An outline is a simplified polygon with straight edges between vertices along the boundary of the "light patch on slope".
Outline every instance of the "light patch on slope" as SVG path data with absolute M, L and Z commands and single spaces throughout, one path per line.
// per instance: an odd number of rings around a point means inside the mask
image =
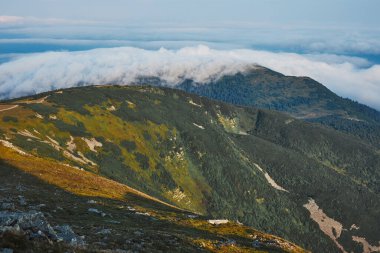
M 84 154 L 78 151 L 78 155 L 80 156 L 83 161 L 85 161 L 85 163 L 90 164 L 94 166 L 98 165 L 94 162 L 85 157 Z
M 14 109 L 18 107 L 20 105 L 13 105 L 8 107 L 7 105 L 0 105 L 0 112 Z
M 136 107 L 136 103 L 135 105 L 133 102 L 126 100 L 127 104 L 128 104 L 128 108 L 133 109 L 137 108 Z
M 78 162 L 83 164 L 87 164 L 89 163 L 93 165 L 97 165 L 96 164 L 89 160 L 82 155 L 83 157 L 81 158 L 82 157 L 78 157 L 74 155 L 66 150 L 63 150 L 63 154 L 65 157 Z M 86 159 L 84 159 L 82 158 L 84 157 Z
M 18 134 L 23 136 L 32 138 L 36 139 L 40 139 L 40 138 L 34 135 L 29 131 L 26 129 L 25 130 L 19 131 Z
M 202 107 L 202 105 L 195 103 L 191 98 L 189 101 L 189 104 L 193 105 L 197 107 Z
M 68 167 L 83 171 L 84 171 L 84 169 L 77 166 L 75 166 L 65 163 L 66 164 L 62 164 Z
M 361 228 L 355 224 L 352 224 L 350 228 L 350 230 L 358 230 Z
M 98 165 L 96 163 L 92 161 L 87 158 L 80 152 L 78 152 L 79 157 L 78 157 L 61 147 L 57 141 L 52 138 L 48 136 L 46 136 L 48 140 L 43 141 L 43 142 L 48 144 L 58 151 L 63 151 L 63 155 L 68 158 L 81 163 L 84 164 L 89 164 L 94 166 Z M 67 143 L 66 144 L 67 146 Z
M 19 101 L 20 103 L 31 104 L 40 104 L 45 102 L 45 100 L 50 96 L 46 96 L 44 97 L 39 99 L 33 100 L 25 100 Z
M 340 236 L 342 232 L 343 228 L 342 224 L 327 216 L 322 209 L 320 209 L 316 202 L 315 203 L 314 199 L 309 199 L 308 203 L 304 204 L 303 206 L 310 212 L 310 216 L 312 220 L 313 220 L 318 223 L 320 230 L 333 240 L 336 245 L 343 253 L 347 253 L 343 247 L 337 240 Z
M 75 145 L 74 139 L 71 135 L 70 138 L 70 140 L 66 143 L 67 149 L 72 153 L 74 152 L 76 148 L 76 143 Z
M 278 190 L 287 192 L 289 191 L 280 186 L 271 178 L 267 172 L 265 172 L 264 175 L 270 185 L 274 188 Z
M 37 113 L 36 112 L 35 116 L 40 119 L 44 119 L 45 118 L 41 115 Z
M 178 188 L 175 189 L 175 190 L 171 192 L 172 196 L 173 199 L 177 201 L 180 201 L 187 197 L 185 193 L 183 192 Z
M 82 140 L 84 140 L 88 146 L 90 150 L 96 153 L 97 153 L 96 147 L 101 147 L 104 145 L 100 142 L 99 142 L 94 138 L 89 139 L 85 138 L 82 138 Z
M 254 163 L 254 164 L 264 175 L 268 183 L 274 188 L 281 191 L 288 192 L 289 192 L 289 191 L 279 185 L 271 178 L 269 174 L 262 169 L 258 164 Z
M 48 140 L 48 141 L 45 142 L 49 144 L 58 151 L 62 150 L 61 149 L 61 148 L 58 142 L 52 138 L 48 136 L 46 136 Z
M 208 220 L 209 223 L 215 225 L 225 224 L 229 222 L 229 220 L 225 219 L 221 219 L 217 220 Z
M 28 156 L 30 154 L 28 154 L 19 148 L 14 145 L 12 145 L 14 144 L 8 141 L 4 140 L 2 140 L 0 138 L 0 143 L 4 146 L 12 149 L 18 153 L 22 155 L 24 155 Z
M 365 238 L 356 236 L 352 236 L 352 240 L 358 243 L 361 243 L 363 247 L 363 253 L 369 253 L 376 252 L 380 252 L 380 240 L 379 242 L 379 246 L 373 246 L 369 244 Z
M 195 123 L 193 123 L 193 125 L 203 130 L 206 129 L 204 127 Z
M 116 109 L 114 105 L 111 106 L 106 109 L 109 111 L 116 111 Z
M 289 119 L 285 121 L 286 126 L 287 125 L 293 122 L 295 120 L 293 119 Z

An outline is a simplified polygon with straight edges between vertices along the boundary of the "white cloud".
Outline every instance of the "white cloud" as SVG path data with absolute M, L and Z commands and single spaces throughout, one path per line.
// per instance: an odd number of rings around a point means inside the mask
M 177 50 L 170 50 L 162 49 L 153 51 L 129 47 L 101 49 L 77 52 L 49 52 L 22 57 L 0 65 L 0 98 L 16 97 L 61 88 L 72 87 L 81 84 L 128 84 L 134 81 L 138 76 L 158 76 L 172 86 L 187 78 L 203 83 L 216 79 L 225 74 L 233 74 L 243 70 L 254 64 L 259 64 L 288 75 L 309 76 L 321 82 L 339 95 L 351 98 L 380 110 L 380 65 L 367 66 L 368 62 L 360 58 L 354 57 L 344 57 L 333 55 L 304 55 L 285 53 L 276 53 L 252 50 L 214 50 L 204 46 L 188 47 Z

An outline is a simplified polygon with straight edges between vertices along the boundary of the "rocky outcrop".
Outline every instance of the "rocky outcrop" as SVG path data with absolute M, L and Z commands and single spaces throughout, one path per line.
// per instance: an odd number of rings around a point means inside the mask
M 84 246 L 85 243 L 82 237 L 76 235 L 73 231 L 70 226 L 66 225 L 52 227 L 47 220 L 44 214 L 38 211 L 33 210 L 28 212 L 14 211 L 0 211 L 0 235 L 6 233 L 13 233 L 11 234 L 26 236 L 29 240 L 38 239 L 43 239 L 51 241 L 55 241 L 59 242 L 62 241 L 72 246 L 79 247 Z

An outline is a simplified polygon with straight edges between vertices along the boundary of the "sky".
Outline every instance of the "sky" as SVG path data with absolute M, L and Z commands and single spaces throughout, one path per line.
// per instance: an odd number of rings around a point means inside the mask
M 51 88 L 55 85 L 43 85 L 29 81 L 36 80 L 36 73 L 48 63 L 56 67 L 57 72 L 67 67 L 58 65 L 62 57 L 67 57 L 66 64 L 72 64 L 65 70 L 68 75 L 79 71 L 73 66 L 84 60 L 74 53 L 79 51 L 87 60 L 87 69 L 92 64 L 112 66 L 124 75 L 136 71 L 130 67 L 140 64 L 155 66 L 148 60 L 160 56 L 169 66 L 176 66 L 176 61 L 187 62 L 182 58 L 172 56 L 178 55 L 187 50 L 193 52 L 188 57 L 190 63 L 198 62 L 194 58 L 205 53 L 200 65 L 218 61 L 231 65 L 231 54 L 237 54 L 233 61 L 240 61 L 248 64 L 257 63 L 289 75 L 309 76 L 324 84 L 339 95 L 353 99 L 380 110 L 380 14 L 380 0 L 243 0 L 195 0 L 189 1 L 177 0 L 7 0 L 0 0 L 0 98 L 23 95 Z M 120 78 L 117 73 L 112 73 L 99 69 L 98 73 L 91 72 L 93 77 L 85 77 L 95 83 L 108 78 L 95 79 L 105 73 Z M 124 57 L 113 63 L 104 57 L 116 50 Z M 192 71 L 194 66 L 183 64 L 183 69 L 174 73 L 184 72 L 199 75 L 205 74 Z M 39 61 L 32 69 L 26 69 L 23 64 L 28 61 Z M 75 86 L 78 80 L 73 80 L 61 85 L 68 86 Z M 249 50 L 244 52 L 252 57 L 248 59 L 236 50 Z M 52 79 L 45 78 L 46 82 L 58 81 L 50 75 Z M 20 77 L 16 84 L 10 76 Z M 167 54 L 160 53 L 161 48 L 168 50 Z M 136 64 L 131 64 L 130 58 L 136 59 Z M 156 69 L 144 70 L 155 74 Z M 99 50 L 107 47 L 109 51 Z M 144 59 L 139 55 L 147 55 Z M 65 54 L 51 54 L 57 52 Z

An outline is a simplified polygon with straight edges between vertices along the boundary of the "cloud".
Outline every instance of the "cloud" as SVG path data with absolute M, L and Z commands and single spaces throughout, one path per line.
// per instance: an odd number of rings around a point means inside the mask
M 87 20 L 79 20 L 77 19 L 73 20 L 69 19 L 47 18 L 41 18 L 29 16 L 28 17 L 22 16 L 7 16 L 3 15 L 2 17 L 0 14 L 0 26 L 21 26 L 42 25 L 89 25 L 100 24 L 100 22 L 93 21 Z
M 23 17 L 15 16 L 0 16 L 0 24 L 10 24 L 19 23 L 23 20 L 25 19 Z
M 80 85 L 105 84 L 115 84 L 128 85 L 140 76 L 154 76 L 166 81 L 168 86 L 174 86 L 185 79 L 192 79 L 200 83 L 205 83 L 219 78 L 223 75 L 233 74 L 258 64 L 288 75 L 309 76 L 320 82 L 339 95 L 351 98 L 380 110 L 380 65 L 369 66 L 368 62 L 362 58 L 332 55 L 303 55 L 291 53 L 277 53 L 245 49 L 237 50 L 215 50 L 203 45 L 196 47 L 186 47 L 176 50 L 161 49 L 157 50 L 147 50 L 130 47 L 109 48 L 75 52 L 49 52 L 20 57 L 12 61 L 0 65 L 0 99 L 32 94 L 55 89 L 71 87 Z
M 362 27 L 358 28 L 346 27 L 317 26 L 293 24 L 271 24 L 252 22 L 232 22 L 227 20 L 223 22 L 209 22 L 205 24 L 200 24 L 196 22 L 185 23 L 171 22 L 167 23 L 153 22 L 116 22 L 112 21 L 106 22 L 90 20 L 46 18 L 14 16 L 0 16 L 0 22 L 1 44 L 8 43 L 34 43 L 41 40 L 43 45 L 48 42 L 61 46 L 70 45 L 77 41 L 81 45 L 87 44 L 89 50 L 92 44 L 96 43 L 101 47 L 131 46 L 145 48 L 145 44 L 151 49 L 149 42 L 153 42 L 157 48 L 163 47 L 173 49 L 191 45 L 206 44 L 220 48 L 251 48 L 263 50 L 302 53 L 322 53 L 356 55 L 375 55 L 380 58 L 380 29 L 375 27 Z M 18 47 L 8 47 L 7 53 L 10 50 L 18 50 Z M 196 42 L 190 45 L 189 41 Z M 20 53 L 14 51 L 10 53 Z

